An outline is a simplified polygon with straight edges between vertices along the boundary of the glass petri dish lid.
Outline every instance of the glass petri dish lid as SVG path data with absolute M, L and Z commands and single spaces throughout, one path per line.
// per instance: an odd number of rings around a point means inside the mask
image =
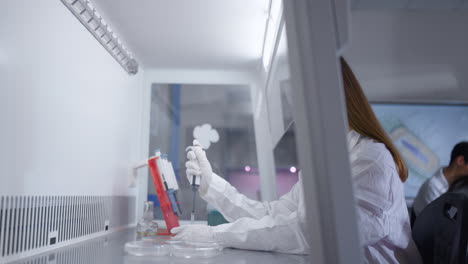
M 129 255 L 138 256 L 168 256 L 170 253 L 170 247 L 162 241 L 158 240 L 142 240 L 138 241 L 127 242 L 125 245 L 125 250 Z
M 176 257 L 189 258 L 195 258 L 199 257 L 204 258 L 214 257 L 222 254 L 224 246 L 218 242 L 207 242 L 185 241 L 179 241 L 171 243 L 171 254 Z

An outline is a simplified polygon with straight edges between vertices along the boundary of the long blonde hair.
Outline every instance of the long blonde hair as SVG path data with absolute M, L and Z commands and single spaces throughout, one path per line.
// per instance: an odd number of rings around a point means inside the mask
M 384 130 L 381 126 L 372 109 L 357 79 L 352 70 L 344 58 L 340 57 L 343 81 L 345 93 L 347 111 L 348 117 L 349 127 L 360 134 L 376 140 L 378 142 L 383 143 L 390 152 L 396 165 L 398 173 L 402 182 L 406 180 L 408 176 L 408 170 L 400 154 Z

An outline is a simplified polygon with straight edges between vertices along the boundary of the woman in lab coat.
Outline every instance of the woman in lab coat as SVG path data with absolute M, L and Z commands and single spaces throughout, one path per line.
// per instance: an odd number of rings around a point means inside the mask
M 347 135 L 356 204 L 357 219 L 360 230 L 360 240 L 366 263 L 420 263 L 420 256 L 412 239 L 409 219 L 404 196 L 403 183 L 407 177 L 407 169 L 399 153 L 378 122 L 354 74 L 345 60 L 340 58 L 350 130 Z M 202 198 L 216 207 L 230 223 L 212 227 L 204 225 L 192 225 L 179 227 L 172 230 L 177 239 L 200 241 L 219 241 L 230 247 L 244 249 L 274 251 L 286 253 L 307 254 L 311 248 L 304 236 L 307 229 L 300 175 L 298 184 L 294 185 L 291 191 L 274 202 L 261 202 L 252 200 L 241 194 L 225 180 L 213 173 L 204 151 L 198 146 L 194 146 L 188 154 L 189 159 L 186 164 L 187 175 L 202 175 L 199 191 Z

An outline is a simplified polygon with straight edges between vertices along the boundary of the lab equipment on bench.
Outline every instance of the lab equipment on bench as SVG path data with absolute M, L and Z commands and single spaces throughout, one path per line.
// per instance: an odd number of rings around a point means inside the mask
M 161 156 L 161 153 L 158 149 L 155 156 L 151 157 L 147 160 L 141 162 L 133 167 L 133 174 L 135 178 L 137 168 L 138 169 L 148 165 L 157 196 L 167 229 L 167 234 L 170 234 L 170 230 L 175 227 L 179 226 L 178 216 L 180 215 L 180 209 L 176 208 L 178 207 L 177 199 L 175 195 L 178 188 L 177 181 L 175 178 L 175 173 L 169 171 L 170 166 L 166 169 L 165 162 Z M 171 195 L 174 202 L 172 204 L 169 195 Z
M 156 156 L 149 159 L 148 163 L 156 192 L 160 205 L 161 210 L 166 224 L 167 230 L 170 231 L 174 227 L 179 226 L 178 217 L 174 212 L 171 205 L 170 201 L 163 185 L 162 171 L 163 169 L 161 160 L 161 156 Z
M 145 201 L 144 204 L 144 211 L 143 218 L 138 222 L 137 227 L 137 240 L 142 240 L 140 239 L 147 238 L 156 237 L 158 230 L 158 224 L 154 218 L 154 203 L 151 201 Z
M 177 191 L 179 188 L 172 164 L 170 162 L 167 158 L 167 155 L 163 153 L 161 154 L 157 149 L 156 157 L 159 153 L 161 157 L 162 177 L 164 182 L 164 186 L 171 204 L 173 210 L 179 217 L 182 213 L 177 197 Z
M 196 194 L 198 190 L 198 188 L 200 184 L 200 176 L 198 175 L 187 175 L 188 178 L 191 179 L 192 199 L 192 204 L 191 219 L 191 224 L 193 224 L 195 219 L 196 203 Z M 196 159 L 195 155 L 190 155 L 191 151 L 187 153 L 187 159 L 192 160 Z M 201 146 L 196 139 L 193 142 L 193 146 Z M 192 150 L 192 146 L 190 146 L 186 148 L 186 152 Z

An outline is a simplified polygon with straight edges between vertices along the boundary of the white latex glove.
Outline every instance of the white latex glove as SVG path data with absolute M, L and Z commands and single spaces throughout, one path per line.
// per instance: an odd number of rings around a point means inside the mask
M 176 227 L 171 229 L 171 233 L 177 235 L 172 239 L 177 240 L 181 240 L 193 242 L 218 242 L 215 236 L 213 231 L 213 227 L 206 225 L 195 224 L 197 225 L 188 225 Z
M 196 178 L 202 178 L 195 183 L 200 185 L 199 190 L 202 194 L 207 191 L 212 178 L 213 174 L 212 168 L 207 158 L 204 150 L 199 146 L 196 145 L 191 147 L 191 150 L 187 154 L 188 161 L 186 163 L 186 171 L 187 177 L 191 185 L 193 175 L 200 176 Z
M 200 177 L 202 173 L 195 154 L 191 149 L 187 154 L 187 159 L 189 160 L 185 163 L 186 169 L 186 175 L 188 180 L 190 184 L 192 184 L 193 178 L 193 176 L 197 176 L 195 184 L 200 185 Z

